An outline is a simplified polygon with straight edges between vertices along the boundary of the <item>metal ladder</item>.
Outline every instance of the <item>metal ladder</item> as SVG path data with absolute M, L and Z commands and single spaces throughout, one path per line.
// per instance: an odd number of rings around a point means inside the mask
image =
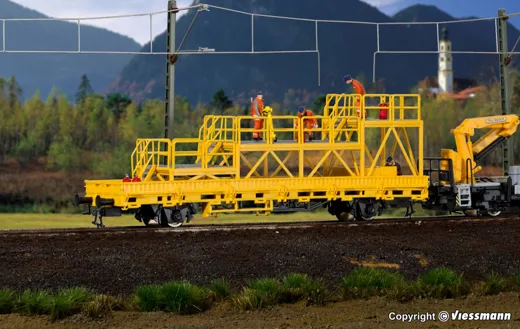
M 471 208 L 472 203 L 471 196 L 471 184 L 461 184 L 456 186 L 458 191 L 456 198 L 456 202 L 457 206 L 464 208 Z

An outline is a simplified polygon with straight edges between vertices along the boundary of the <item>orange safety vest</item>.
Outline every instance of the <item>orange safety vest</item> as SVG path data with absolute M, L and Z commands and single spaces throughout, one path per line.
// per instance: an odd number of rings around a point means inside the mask
M 252 114 L 253 118 L 255 116 L 262 116 L 262 112 L 264 108 L 264 101 L 259 99 L 260 98 L 256 98 L 251 105 Z
M 314 117 L 314 113 L 310 110 L 305 110 L 304 113 L 305 113 L 304 124 L 311 125 L 317 125 L 317 121 Z M 301 118 L 303 115 L 304 114 L 298 113 L 298 117 Z M 297 120 L 295 120 L 295 124 L 297 124 Z
M 352 81 L 352 86 L 354 89 L 356 93 L 356 94 L 360 94 L 362 96 L 366 94 L 366 92 L 362 84 L 356 80 L 354 78 Z

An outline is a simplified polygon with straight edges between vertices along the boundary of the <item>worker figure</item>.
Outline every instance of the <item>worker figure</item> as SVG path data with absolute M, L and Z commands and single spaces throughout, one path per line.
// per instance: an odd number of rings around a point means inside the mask
M 355 105 L 357 109 L 356 110 L 356 116 L 360 117 L 361 109 L 360 110 L 360 105 L 361 97 L 366 94 L 366 92 L 362 84 L 358 81 L 354 79 L 349 75 L 345 75 L 343 79 L 346 84 L 351 84 L 354 89 L 356 94 L 361 95 L 356 97 L 356 103 Z M 365 119 L 366 117 L 366 110 L 365 112 Z
M 252 110 L 252 115 L 254 119 L 254 129 L 257 130 L 263 130 L 264 120 L 262 117 L 262 113 L 264 108 L 263 93 L 259 92 L 257 95 L 256 99 L 252 102 L 251 106 Z M 254 132 L 253 133 L 253 139 L 258 141 L 262 140 L 261 133 L 260 131 L 256 131 Z
M 300 106 L 298 110 L 298 118 L 300 118 L 304 117 L 303 122 L 303 126 L 307 128 L 308 129 L 318 128 L 318 123 L 316 119 L 315 117 L 314 119 L 314 114 L 311 110 L 307 110 L 302 106 Z M 313 133 L 314 132 L 310 131 L 309 132 L 305 132 L 304 137 L 304 142 L 306 138 L 307 135 L 308 137 L 308 141 L 312 141 L 313 139 Z M 294 128 L 298 127 L 298 121 L 300 120 L 295 119 L 294 124 Z M 297 136 L 295 136 L 295 140 L 297 140 Z
M 386 162 L 386 166 L 395 166 L 397 169 L 397 174 L 398 176 L 402 175 L 402 172 L 400 164 L 394 161 L 392 157 L 390 157 L 392 156 L 388 157 Z
M 126 174 L 124 180 L 123 178 L 123 182 L 131 182 L 131 180 L 128 174 Z
M 141 180 L 137 175 L 137 174 L 132 178 L 132 182 L 141 182 Z

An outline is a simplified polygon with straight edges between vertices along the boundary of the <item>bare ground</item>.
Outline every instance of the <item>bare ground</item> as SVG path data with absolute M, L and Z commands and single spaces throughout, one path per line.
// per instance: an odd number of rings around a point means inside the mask
M 221 329 L 238 328 L 242 329 L 251 328 L 331 328 L 476 328 L 520 328 L 520 299 L 518 293 L 509 293 L 491 297 L 469 297 L 465 299 L 433 301 L 424 300 L 403 304 L 388 301 L 382 298 L 335 303 L 322 307 L 306 307 L 302 305 L 284 305 L 265 310 L 250 312 L 238 312 L 226 304 L 204 313 L 192 316 L 178 316 L 162 313 L 116 313 L 106 319 L 93 321 L 77 316 L 51 324 L 45 317 L 25 317 L 17 315 L 0 316 L 0 329 L 98 329 L 188 328 L 192 329 L 205 328 Z M 408 322 L 390 321 L 389 316 L 390 312 L 402 313 L 436 313 L 441 311 L 454 312 L 458 310 L 464 312 L 512 312 L 510 321 L 449 321 L 445 323 L 438 321 L 437 315 L 434 321 L 420 322 Z
M 205 284 L 216 278 L 226 278 L 236 287 L 249 279 L 266 276 L 278 277 L 291 272 L 299 272 L 322 278 L 332 286 L 336 286 L 342 277 L 358 266 L 378 266 L 399 270 L 408 278 L 415 279 L 418 273 L 432 267 L 445 266 L 463 273 L 467 279 L 482 279 L 492 271 L 505 275 L 515 274 L 520 268 L 520 254 L 517 249 L 520 241 L 520 218 L 454 222 L 400 223 L 382 226 L 364 225 L 327 225 L 317 224 L 313 226 L 272 229 L 239 229 L 207 231 L 126 231 L 117 233 L 102 230 L 71 234 L 40 234 L 0 233 L 0 286 L 16 289 L 41 288 L 52 289 L 69 286 L 85 286 L 100 292 L 115 294 L 132 292 L 136 285 L 186 279 L 196 284 Z

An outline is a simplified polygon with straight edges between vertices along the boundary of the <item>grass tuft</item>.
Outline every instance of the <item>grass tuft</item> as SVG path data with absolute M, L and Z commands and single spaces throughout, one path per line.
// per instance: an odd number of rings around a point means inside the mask
M 350 274 L 344 277 L 341 284 L 340 289 L 342 297 L 347 300 L 352 299 L 359 299 L 383 295 L 393 290 L 402 289 L 405 285 L 405 281 L 401 274 L 375 268 L 357 268 Z
M 498 294 L 505 289 L 507 283 L 506 279 L 497 273 L 493 272 L 487 276 L 486 281 L 477 283 L 472 286 L 472 292 L 479 296 L 494 295 Z
M 303 289 L 305 298 L 307 299 L 307 304 L 310 305 L 322 306 L 325 305 L 328 299 L 329 292 L 325 284 L 322 280 L 311 280 L 305 285 Z
M 138 309 L 143 312 L 149 312 L 160 311 L 162 308 L 161 302 L 162 286 L 160 285 L 143 285 L 145 286 L 140 286 L 135 290 L 135 295 L 137 302 Z
M 93 319 L 97 319 L 105 317 L 109 315 L 121 305 L 119 300 L 111 296 L 105 295 L 97 295 L 87 303 L 83 306 L 82 313 L 88 317 Z
M 149 285 L 138 287 L 135 292 L 136 302 L 139 310 L 146 312 L 161 311 L 172 312 L 178 314 L 192 314 L 204 311 L 209 307 L 210 301 L 208 291 L 202 288 L 186 282 L 171 282 L 163 285 Z
M 210 290 L 213 296 L 217 301 L 221 301 L 226 299 L 231 295 L 229 283 L 226 280 L 222 279 L 219 279 L 211 281 L 210 286 Z
M 279 303 L 282 295 L 282 287 L 281 283 L 277 279 L 269 278 L 261 278 L 248 281 L 248 285 L 250 289 L 255 290 L 262 299 L 262 304 L 265 306 L 270 306 Z
M 232 298 L 233 305 L 237 308 L 242 311 L 246 311 L 258 309 L 262 308 L 266 306 L 264 302 L 265 298 L 265 294 L 257 290 L 249 288 L 244 288 L 240 293 Z
M 486 283 L 486 295 L 495 295 L 500 293 L 504 288 L 506 284 L 506 281 L 504 277 L 499 274 L 495 272 L 492 272 L 491 274 L 487 276 Z
M 305 299 L 308 305 L 310 304 L 315 305 L 324 305 L 326 302 L 329 294 L 326 286 L 322 280 L 314 280 L 305 274 L 296 273 L 292 273 L 282 278 L 282 282 L 281 301 L 288 303 L 293 303 Z
M 464 290 L 462 276 L 453 271 L 443 267 L 432 269 L 425 273 L 420 275 L 418 279 L 418 285 L 419 293 L 422 297 L 431 298 L 454 298 L 464 295 Z
M 138 311 L 139 309 L 138 300 L 135 296 L 131 296 L 127 298 L 121 295 L 117 295 L 119 296 L 114 297 L 113 311 L 124 311 L 131 312 Z
M 283 289 L 280 281 L 272 278 L 261 278 L 259 279 L 255 279 L 248 281 L 248 287 L 244 288 L 239 294 L 232 299 L 233 304 L 240 310 L 244 311 L 257 309 L 275 305 L 279 303 L 283 298 Z
M 297 302 L 305 297 L 305 287 L 309 285 L 312 280 L 305 274 L 295 273 L 291 273 L 286 276 L 282 279 L 282 283 L 283 295 L 282 299 L 284 302 L 291 303 Z
M 30 315 L 46 315 L 50 314 L 53 304 L 53 296 L 48 293 L 47 291 L 39 290 L 36 291 L 26 290 L 19 296 L 16 307 L 17 311 L 23 314 Z
M 161 289 L 163 310 L 166 311 L 178 314 L 195 314 L 204 311 L 209 305 L 208 296 L 208 292 L 204 289 L 186 282 L 171 282 L 164 285 Z
M 83 304 L 87 302 L 91 299 L 92 295 L 88 289 L 80 287 L 75 288 L 61 289 L 51 300 L 50 313 L 51 322 L 53 321 L 67 317 L 80 312 Z
M 14 310 L 15 306 L 16 299 L 15 294 L 12 290 L 6 289 L 0 289 L 0 314 L 8 314 L 12 312 Z

